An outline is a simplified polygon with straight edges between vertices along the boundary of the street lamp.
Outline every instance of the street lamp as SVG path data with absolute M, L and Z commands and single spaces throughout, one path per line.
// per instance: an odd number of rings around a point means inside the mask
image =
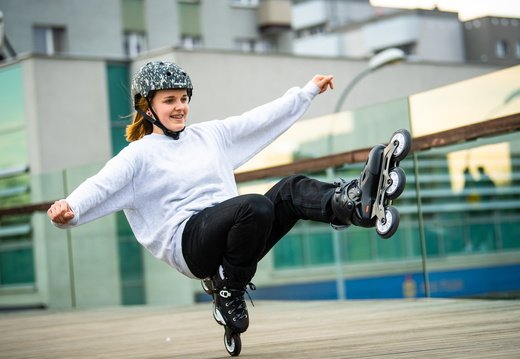
M 335 113 L 340 112 L 342 106 L 347 96 L 351 91 L 356 84 L 364 77 L 380 68 L 390 64 L 404 60 L 406 57 L 405 52 L 397 48 L 390 48 L 379 53 L 375 55 L 369 60 L 368 67 L 356 76 L 347 86 L 342 92 L 335 108 Z

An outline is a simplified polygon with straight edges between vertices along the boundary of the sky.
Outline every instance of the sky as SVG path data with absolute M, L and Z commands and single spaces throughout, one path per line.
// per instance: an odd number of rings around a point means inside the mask
M 463 21 L 478 17 L 489 15 L 493 16 L 512 17 L 520 18 L 520 0 L 370 0 L 372 6 L 410 8 L 422 8 L 431 9 L 437 5 L 440 10 L 447 11 L 454 11 L 459 13 L 459 18 Z

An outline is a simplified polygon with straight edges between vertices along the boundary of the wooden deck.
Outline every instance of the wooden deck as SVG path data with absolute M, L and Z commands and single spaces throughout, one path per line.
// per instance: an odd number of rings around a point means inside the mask
M 250 312 L 252 323 L 250 329 L 242 335 L 242 358 L 486 358 L 520 358 L 520 301 L 450 300 L 434 299 L 407 301 L 281 302 L 257 302 Z M 223 328 L 216 324 L 211 316 L 210 303 L 181 308 L 157 307 L 125 307 L 68 311 L 33 311 L 0 314 L 0 358 L 229 358 L 223 346 Z

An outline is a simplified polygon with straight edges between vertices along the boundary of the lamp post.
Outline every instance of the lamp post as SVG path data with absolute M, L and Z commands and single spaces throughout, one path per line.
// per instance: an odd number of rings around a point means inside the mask
M 402 50 L 395 48 L 390 48 L 379 53 L 373 56 L 369 61 L 368 67 L 356 76 L 353 79 L 342 92 L 335 108 L 335 113 L 340 112 L 342 106 L 347 96 L 358 82 L 364 77 L 380 68 L 390 64 L 404 60 L 406 56 Z M 346 300 L 346 290 L 343 276 L 343 272 L 341 256 L 341 239 L 337 230 L 332 230 L 333 242 L 333 248 L 336 270 L 336 288 L 338 300 Z M 335 178 L 334 168 L 329 168 L 326 175 L 331 179 Z M 332 152 L 332 134 L 330 134 L 328 144 L 329 148 L 329 152 Z
M 397 48 L 390 48 L 379 53 L 373 56 L 369 61 L 368 67 L 356 76 L 347 86 L 342 92 L 335 108 L 335 113 L 340 112 L 343 104 L 347 96 L 358 82 L 363 78 L 369 74 L 387 65 L 404 60 L 406 58 L 406 54 L 401 50 Z

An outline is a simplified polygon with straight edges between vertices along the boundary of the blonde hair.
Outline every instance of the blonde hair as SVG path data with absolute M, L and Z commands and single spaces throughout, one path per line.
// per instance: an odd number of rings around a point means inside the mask
M 134 117 L 132 123 L 126 126 L 125 137 L 128 142 L 132 142 L 140 139 L 146 135 L 152 133 L 153 129 L 153 125 L 148 121 L 140 114 L 137 111 Z M 138 106 L 142 111 L 146 111 L 148 108 L 148 104 L 145 98 L 141 98 L 138 102 Z

